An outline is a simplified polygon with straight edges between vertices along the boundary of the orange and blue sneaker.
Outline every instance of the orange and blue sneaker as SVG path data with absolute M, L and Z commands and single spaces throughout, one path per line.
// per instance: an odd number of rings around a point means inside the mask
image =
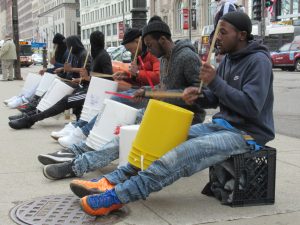
M 70 184 L 70 187 L 73 193 L 79 197 L 81 198 L 88 195 L 99 194 L 112 189 L 116 186 L 115 185 L 110 183 L 105 177 L 101 177 L 100 179 L 94 179 L 89 181 L 76 179 L 77 180 L 73 180 Z
M 105 192 L 101 194 L 92 195 L 81 198 L 80 203 L 82 210 L 86 213 L 93 216 L 103 216 L 108 214 L 113 211 L 120 209 L 123 205 L 116 194 L 115 190 L 113 189 Z

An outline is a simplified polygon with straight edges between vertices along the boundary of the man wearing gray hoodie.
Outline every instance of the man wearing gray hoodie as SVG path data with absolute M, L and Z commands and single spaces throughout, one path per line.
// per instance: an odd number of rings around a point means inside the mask
M 254 149 L 259 149 L 269 141 L 273 139 L 275 135 L 273 117 L 273 76 L 271 60 L 267 48 L 252 40 L 251 32 L 252 28 L 251 20 L 246 14 L 239 12 L 232 12 L 223 16 L 220 21 L 220 30 L 217 41 L 220 52 L 227 55 L 217 70 L 206 62 L 200 72 L 200 78 L 208 87 L 202 91 L 203 96 L 199 96 L 198 88 L 192 87 L 185 89 L 183 98 L 187 104 L 195 104 L 204 107 L 220 107 L 220 112 L 213 116 L 213 123 L 197 124 L 191 127 L 189 140 L 179 145 L 154 162 L 145 171 L 139 171 L 128 165 L 103 176 L 98 180 L 73 183 L 72 191 L 79 196 L 88 195 L 81 199 L 80 203 L 84 211 L 91 215 L 103 215 L 120 208 L 125 204 L 142 199 L 146 199 L 152 192 L 156 192 L 173 183 L 182 177 L 187 177 L 208 167 L 222 162 L 232 155 L 248 152 Z M 154 51 L 159 51 L 159 47 L 145 39 L 146 45 Z M 89 195 L 96 192 L 100 193 L 95 195 Z

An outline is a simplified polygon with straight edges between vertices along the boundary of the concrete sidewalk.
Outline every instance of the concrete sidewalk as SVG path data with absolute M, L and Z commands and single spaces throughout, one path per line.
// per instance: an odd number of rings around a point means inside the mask
M 273 224 L 299 224 L 300 218 L 300 155 L 299 151 L 300 139 L 292 138 L 278 134 L 273 142 L 269 144 L 277 149 L 276 203 L 272 205 L 252 207 L 233 208 L 226 206 L 222 206 L 217 200 L 205 196 L 200 193 L 208 180 L 208 170 L 201 172 L 189 178 L 184 178 L 160 192 L 152 194 L 146 201 L 140 201 L 129 204 L 130 215 L 117 224 L 154 225 L 180 225 L 215 224 L 221 225 L 234 224 Z M 0 206 L 0 225 L 9 225 L 14 223 L 9 216 L 10 209 L 20 202 L 43 196 L 65 194 L 70 194 L 69 185 L 70 179 L 51 181 L 45 178 L 42 173 L 42 166 L 37 159 L 37 154 L 53 152 L 62 148 L 49 137 L 50 131 L 61 129 L 65 121 L 51 118 L 38 123 L 28 130 L 13 130 L 9 128 L 7 116 L 16 114 L 17 110 L 10 110 L 2 104 L 3 100 L 17 94 L 21 89 L 24 81 L 14 81 L 12 82 L 0 82 L 1 97 L 0 110 L 0 127 L 1 131 L 0 140 L 1 149 L 0 166 L 0 191 L 1 195 Z M 102 173 L 107 173 L 117 167 L 117 161 L 104 169 L 90 173 L 82 178 L 86 179 L 93 178 Z

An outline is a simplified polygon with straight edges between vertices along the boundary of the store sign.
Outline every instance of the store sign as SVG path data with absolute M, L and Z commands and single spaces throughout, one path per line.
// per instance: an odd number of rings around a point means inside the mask
M 124 26 L 123 22 L 119 22 L 118 24 L 119 28 L 118 26 L 119 32 L 119 39 L 123 39 L 124 35 Z
M 185 9 L 182 9 L 183 15 L 183 28 L 184 30 L 188 30 L 189 28 L 189 10 L 187 8 L 183 8 Z

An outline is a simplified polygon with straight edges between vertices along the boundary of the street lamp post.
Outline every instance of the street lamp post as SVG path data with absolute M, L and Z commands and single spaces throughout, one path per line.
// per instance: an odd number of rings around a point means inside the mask
M 20 60 L 20 54 L 19 37 L 19 30 L 18 25 L 19 27 L 18 20 L 18 9 L 17 0 L 13 0 L 12 3 L 12 11 L 13 29 L 13 37 L 16 47 L 17 59 L 15 62 L 14 70 L 15 74 L 14 75 L 16 80 L 23 80 L 22 76 L 21 78 Z
M 147 14 L 147 4 L 146 0 L 133 0 L 132 3 L 133 3 L 133 7 L 131 11 L 132 15 L 132 27 L 140 29 L 144 27 L 146 25 L 147 17 L 146 12 Z

